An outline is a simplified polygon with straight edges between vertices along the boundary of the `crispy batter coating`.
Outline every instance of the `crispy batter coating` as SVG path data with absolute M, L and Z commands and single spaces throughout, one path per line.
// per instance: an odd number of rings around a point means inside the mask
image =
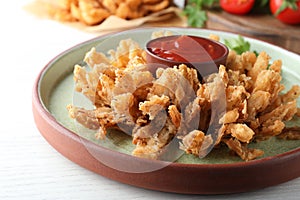
M 171 123 L 170 119 L 165 116 L 164 116 L 162 120 L 161 116 L 157 116 L 153 121 L 153 122 L 148 125 L 143 127 L 139 127 L 137 131 L 134 132 L 133 143 L 136 144 L 136 148 L 133 150 L 132 154 L 136 156 L 141 157 L 153 159 L 158 159 L 161 154 L 163 150 L 176 134 L 176 129 L 172 122 Z M 161 123 L 165 121 L 165 124 Z
M 282 79 L 280 74 L 272 70 L 262 70 L 258 75 L 256 80 L 254 83 L 253 88 L 253 92 L 260 91 L 260 90 L 263 91 L 268 92 L 271 94 L 271 98 L 270 101 L 273 102 L 278 95 L 284 88 L 284 86 L 280 83 L 281 79 Z
M 172 32 L 168 31 L 156 31 L 152 33 L 151 38 L 152 39 L 154 39 L 165 36 L 169 36 L 173 35 Z
M 151 3 L 145 4 L 142 5 L 142 9 L 148 10 L 146 11 L 148 12 L 156 12 L 162 10 L 167 7 L 169 7 L 167 6 L 171 3 L 170 2 L 169 0 L 161 0 L 163 1 L 159 1 L 154 4 Z
M 179 128 L 181 124 L 182 115 L 181 114 L 175 105 L 170 105 L 168 109 L 168 113 L 172 122 L 175 126 L 177 128 Z
M 252 93 L 248 100 L 247 111 L 248 109 L 248 119 L 251 120 L 255 120 L 256 117 L 258 113 L 264 111 L 270 104 L 270 102 L 271 94 L 268 92 L 260 90 L 259 90 Z
M 247 145 L 243 144 L 237 139 L 232 138 L 230 139 L 224 140 L 224 141 L 228 147 L 238 155 L 244 160 L 247 161 L 252 160 L 263 155 L 265 153 L 261 150 L 257 149 L 251 149 L 247 148 Z
M 216 40 L 214 41 L 219 41 L 220 39 L 220 37 L 219 36 L 214 34 L 210 34 L 209 37 L 209 39 Z
M 258 78 L 258 74 L 259 75 L 261 71 L 266 70 L 268 67 L 269 62 L 270 58 L 270 57 L 267 53 L 263 51 L 258 56 L 253 66 L 248 72 L 247 75 L 250 76 L 255 82 Z
M 230 110 L 226 112 L 222 118 L 220 119 L 219 123 L 222 124 L 226 124 L 233 123 L 237 121 L 239 117 L 239 113 L 238 109 L 233 109 L 235 110 Z
M 98 52 L 93 48 L 86 55 L 84 59 L 86 66 L 75 65 L 74 70 L 75 89 L 87 97 L 95 105 L 95 110 L 87 110 L 70 105 L 67 108 L 71 117 L 87 128 L 97 130 L 96 137 L 100 139 L 104 139 L 109 128 L 117 128 L 132 136 L 132 142 L 135 146 L 132 154 L 139 157 L 154 159 L 161 159 L 172 140 L 179 143 L 179 148 L 186 153 L 201 157 L 205 156 L 212 148 L 222 143 L 241 158 L 246 161 L 255 159 L 263 155 L 263 151 L 258 149 L 250 149 L 246 146 L 253 141 L 264 140 L 274 136 L 284 139 L 299 139 L 299 128 L 286 127 L 285 123 L 300 115 L 300 110 L 297 106 L 297 101 L 300 95 L 300 86 L 296 85 L 290 88 L 287 92 L 283 92 L 284 87 L 281 82 L 281 71 L 282 63 L 279 59 L 269 65 L 270 57 L 266 52 L 261 52 L 258 57 L 252 52 L 246 52 L 240 55 L 230 51 L 226 66 L 219 66 L 219 72 L 205 77 L 203 84 L 198 79 L 196 70 L 183 65 L 176 66 L 164 69 L 158 68 L 155 75 L 148 70 L 144 51 L 133 39 L 121 40 L 117 49 L 108 51 L 108 56 Z M 171 34 L 165 32 L 153 33 L 153 38 Z M 139 1 L 135 4 L 141 4 L 147 1 Z M 212 125 L 214 131 L 209 131 Z M 114 1 L 117 5 L 120 1 Z
M 154 95 L 153 97 L 152 95 L 148 101 L 140 102 L 139 105 L 139 111 L 140 109 L 143 113 L 143 115 L 147 115 L 149 116 L 149 120 L 153 120 L 154 118 L 157 114 L 159 112 L 162 110 L 165 110 L 169 105 L 169 101 L 170 101 L 169 97 L 164 95 L 160 96 Z
M 141 17 L 145 15 L 145 10 L 133 10 L 127 3 L 123 2 L 118 6 L 118 7 L 115 14 L 117 16 L 124 19 L 133 19 Z
M 134 19 L 146 16 L 146 15 L 163 10 L 172 4 L 170 0 L 157 1 L 159 0 L 57 0 L 54 2 L 48 3 L 47 5 L 49 13 L 55 20 L 66 21 L 75 22 L 73 21 L 78 21 L 87 25 L 90 26 L 99 24 L 111 15 L 115 15 L 121 18 L 126 19 Z
M 204 132 L 197 130 L 195 130 L 191 132 L 183 137 L 181 147 L 186 153 L 190 154 L 199 155 L 199 152 L 205 137 L 205 133 L 202 133 Z
M 114 119 L 114 114 L 112 113 L 112 109 L 105 107 L 101 107 L 94 110 L 85 110 L 84 108 L 80 108 L 72 106 L 73 105 L 68 105 L 67 108 L 69 112 L 70 117 L 76 119 L 80 124 L 89 129 L 96 130 L 98 130 L 95 136 L 98 139 L 104 139 L 108 128 L 115 127 L 116 123 L 117 123 Z
M 241 124 L 237 123 L 238 124 L 232 123 L 227 126 L 227 134 L 231 134 L 231 136 L 237 139 L 241 142 L 245 143 L 249 143 L 253 137 L 255 133 L 254 132 L 254 131 L 245 124 Z
M 246 73 L 246 71 L 249 71 L 253 69 L 253 67 L 257 61 L 258 59 L 255 54 L 254 52 L 245 52 L 241 54 L 243 55 L 239 55 L 234 51 L 229 51 L 228 57 L 226 63 L 226 67 L 231 70 L 240 72 L 242 74 Z M 257 64 L 256 64 L 257 66 L 259 65 Z
M 291 127 L 287 128 L 284 128 L 283 130 L 277 137 L 281 139 L 292 140 L 300 140 L 300 127 Z

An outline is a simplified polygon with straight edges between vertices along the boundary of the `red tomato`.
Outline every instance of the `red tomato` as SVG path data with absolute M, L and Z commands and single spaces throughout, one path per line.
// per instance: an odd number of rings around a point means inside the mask
M 299 24 L 300 22 L 300 0 L 299 0 L 296 2 L 298 9 L 296 10 L 292 10 L 291 8 L 287 8 L 281 12 L 276 16 L 276 18 L 285 23 L 290 24 Z M 270 0 L 270 9 L 273 14 L 275 14 L 278 9 L 279 9 L 283 2 L 283 0 Z
M 253 8 L 255 1 L 256 0 L 220 0 L 220 4 L 221 8 L 227 12 L 234 14 L 238 14 L 240 15 L 247 14 Z

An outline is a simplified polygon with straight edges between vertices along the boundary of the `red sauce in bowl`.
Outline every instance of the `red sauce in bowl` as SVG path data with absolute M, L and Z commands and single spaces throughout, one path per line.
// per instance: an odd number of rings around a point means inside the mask
M 190 63 L 209 62 L 221 57 L 224 55 L 224 47 L 220 45 L 216 45 L 215 41 L 201 37 L 193 36 L 181 35 L 183 36 L 172 36 L 159 38 L 154 40 L 148 44 L 147 49 L 152 53 L 158 56 L 158 57 L 166 59 L 172 61 L 185 63 L 186 62 Z
M 197 36 L 181 35 L 176 35 L 172 36 L 168 36 L 162 37 L 149 41 L 146 45 L 146 54 L 147 64 L 150 71 L 154 74 L 157 68 L 161 67 L 165 68 L 168 67 L 172 67 L 176 65 L 185 64 L 189 67 L 197 69 L 198 74 L 200 81 L 204 77 L 210 74 L 218 72 L 218 68 L 221 64 L 225 65 L 229 50 L 225 45 L 219 42 L 206 38 Z

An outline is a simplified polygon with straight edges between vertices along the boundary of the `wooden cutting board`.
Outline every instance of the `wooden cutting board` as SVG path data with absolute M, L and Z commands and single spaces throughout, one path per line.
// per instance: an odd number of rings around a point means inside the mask
M 248 36 L 256 38 L 277 45 L 294 52 L 300 54 L 300 25 L 290 25 L 284 24 L 279 21 L 270 14 L 259 14 L 255 13 L 241 16 L 237 15 L 233 15 L 225 12 L 219 11 L 208 11 L 208 17 L 207 28 L 216 29 L 237 33 Z

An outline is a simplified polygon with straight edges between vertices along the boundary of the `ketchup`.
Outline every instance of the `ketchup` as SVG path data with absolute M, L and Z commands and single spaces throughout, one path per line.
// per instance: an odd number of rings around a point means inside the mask
M 204 38 L 193 36 L 181 35 L 183 36 L 174 36 L 162 38 L 159 38 L 159 40 L 153 40 L 150 44 L 149 42 L 148 50 L 159 57 L 172 61 L 187 63 L 212 62 L 215 59 L 222 57 L 224 54 L 224 49 L 220 45 L 216 45 L 213 41 Z

